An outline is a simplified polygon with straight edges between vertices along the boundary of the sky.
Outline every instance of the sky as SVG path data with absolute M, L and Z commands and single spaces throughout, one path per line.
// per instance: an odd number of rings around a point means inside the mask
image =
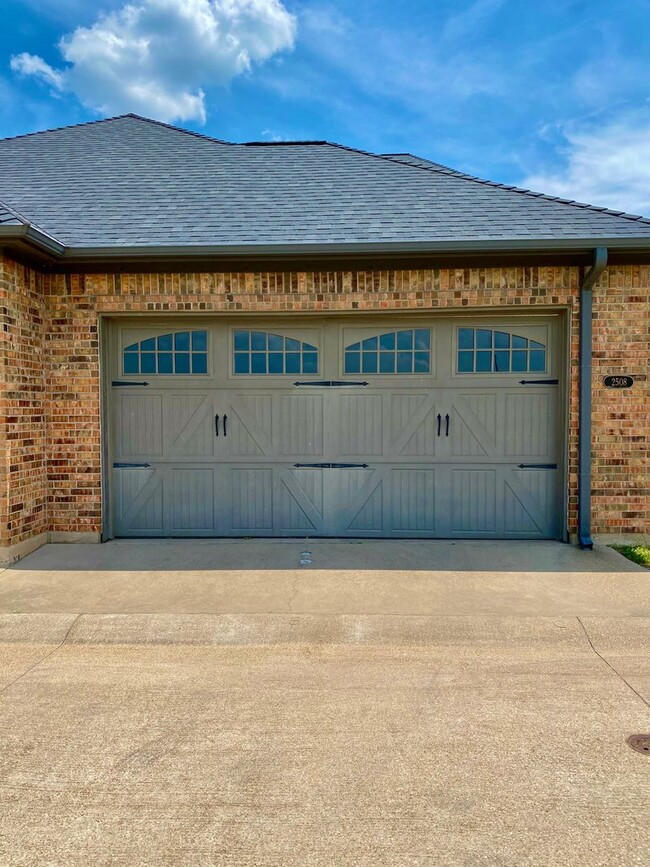
M 474 175 L 650 217 L 650 0 L 372 0 L 93 0 L 0 0 L 4 25 L 0 33 L 0 138 L 133 112 L 231 141 L 327 140 L 377 153 L 411 152 Z

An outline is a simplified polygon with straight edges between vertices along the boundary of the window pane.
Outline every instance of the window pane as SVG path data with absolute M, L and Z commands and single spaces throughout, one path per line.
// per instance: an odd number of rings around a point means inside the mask
M 476 347 L 479 349 L 487 349 L 492 347 L 492 331 L 483 329 L 477 329 L 476 334 Z
M 176 351 L 189 351 L 190 345 L 190 336 L 188 331 L 183 333 L 178 333 L 174 335 L 174 345 Z
M 174 372 L 173 363 L 173 356 L 171 352 L 164 353 L 159 353 L 158 358 L 158 373 L 163 374 L 171 374 Z
M 470 351 L 458 351 L 458 372 L 473 372 L 474 368 L 474 353 Z
M 378 346 L 378 339 L 376 336 L 367 339 L 363 341 L 362 349 L 368 351 L 373 350 L 377 350 Z
M 474 329 L 464 328 L 460 328 L 458 331 L 458 349 L 474 349 Z
M 410 352 L 397 352 L 397 373 L 413 373 L 413 354 Z
M 513 335 L 512 338 L 512 347 L 518 349 L 526 348 L 528 343 L 527 339 L 519 336 Z
M 251 372 L 254 374 L 267 374 L 267 358 L 265 353 L 257 353 L 251 353 Z
M 357 343 L 350 345 L 346 347 L 346 351 L 360 351 L 360 342 L 357 342 Z
M 395 352 L 380 352 L 380 364 L 379 369 L 381 373 L 395 373 Z
M 302 350 L 305 352 L 317 352 L 317 348 L 316 347 L 306 343 L 302 343 Z
M 504 332 L 496 331 L 494 334 L 494 347 L 500 349 L 509 348 L 510 344 L 510 335 Z
M 156 373 L 156 357 L 155 353 L 141 353 L 140 372 L 142 373 Z
M 416 373 L 430 373 L 430 352 L 416 352 L 414 354 L 414 368 Z
M 303 373 L 317 373 L 317 353 L 303 353 Z
M 201 351 L 205 352 L 207 349 L 207 331 L 196 331 L 192 333 L 192 349 L 195 351 Z
M 248 353 L 242 353 L 235 353 L 234 358 L 234 372 L 237 374 L 248 374 L 250 371 L 249 357 Z
M 285 357 L 285 370 L 287 374 L 299 374 L 301 371 L 301 357 L 299 353 L 295 353 L 287 353 Z
M 283 374 L 283 354 L 278 352 L 274 352 L 269 354 L 268 359 L 268 372 L 271 374 Z
M 509 372 L 510 366 L 510 353 L 506 351 L 497 351 L 494 353 L 495 369 L 496 372 Z
M 139 351 L 139 343 L 135 343 L 131 345 L 124 348 L 125 353 L 126 352 L 135 352 Z
M 139 357 L 138 353 L 132 352 L 124 352 L 124 374 L 135 374 L 139 373 Z
M 546 367 L 545 356 L 545 350 L 531 350 L 529 354 L 530 363 L 529 366 L 530 371 L 539 372 L 544 371 Z
M 155 338 L 151 338 L 143 341 L 140 343 L 140 347 L 141 351 L 154 352 L 156 347 L 156 342 Z
M 380 336 L 379 341 L 380 349 L 385 350 L 391 350 L 391 351 L 395 349 L 395 333 L 388 333 Z
M 175 353 L 175 374 L 186 374 L 190 372 L 190 357 L 189 353 Z
M 247 331 L 235 331 L 234 336 L 234 346 L 235 350 L 248 350 L 250 346 L 250 333 Z
M 352 374 L 360 373 L 360 352 L 345 352 L 345 373 Z
M 260 332 L 252 331 L 251 334 L 251 349 L 254 350 L 262 351 L 266 350 L 267 346 L 267 334 L 264 332 Z
M 476 351 L 476 372 L 490 372 L 492 368 L 492 351 Z
M 288 353 L 290 351 L 295 352 L 299 352 L 301 347 L 300 341 L 292 338 L 287 337 L 285 340 L 285 348 Z
M 273 334 L 268 334 L 268 345 L 269 351 L 282 352 L 284 348 L 284 338 L 281 336 Z
M 426 350 L 430 349 L 430 333 L 429 329 L 419 329 L 414 332 L 414 341 L 415 349 Z
M 362 362 L 362 373 L 377 373 L 377 352 L 364 352 Z
M 529 348 L 534 349 L 541 349 L 539 350 L 545 349 L 545 345 L 536 341 L 530 340 L 529 343 Z
M 203 374 L 207 373 L 207 353 L 192 353 L 192 373 L 199 374 Z
M 397 349 L 403 350 L 412 349 L 413 345 L 413 333 L 412 329 L 407 331 L 401 331 L 397 333 Z
M 157 347 L 159 351 L 171 352 L 173 347 L 173 334 L 167 334 L 157 338 Z
M 525 372 L 527 369 L 527 351 L 513 351 L 512 356 L 512 372 Z

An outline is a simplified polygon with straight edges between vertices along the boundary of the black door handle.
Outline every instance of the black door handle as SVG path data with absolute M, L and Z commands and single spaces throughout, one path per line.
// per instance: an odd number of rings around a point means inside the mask
M 224 437 L 227 437 L 227 415 L 223 415 L 223 433 Z
M 215 416 L 215 434 L 217 438 L 219 435 L 219 416 L 217 413 Z
M 449 430 L 450 418 L 449 414 L 445 414 L 446 426 L 446 431 L 445 436 L 448 437 L 449 435 Z
M 438 414 L 437 415 L 437 436 L 440 437 L 441 429 L 441 422 L 442 418 L 440 413 Z

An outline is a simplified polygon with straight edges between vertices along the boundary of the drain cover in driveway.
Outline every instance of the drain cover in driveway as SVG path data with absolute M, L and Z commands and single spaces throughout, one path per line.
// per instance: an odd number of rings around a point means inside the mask
M 645 754 L 650 755 L 650 734 L 638 734 L 629 736 L 626 742 L 635 750 Z

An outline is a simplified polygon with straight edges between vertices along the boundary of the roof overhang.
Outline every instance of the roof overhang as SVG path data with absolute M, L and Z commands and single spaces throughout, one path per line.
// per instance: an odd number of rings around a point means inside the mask
M 628 262 L 650 262 L 650 238 L 571 238 L 525 239 L 492 238 L 476 240 L 453 240 L 382 242 L 311 243 L 184 245 L 120 245 L 96 247 L 67 246 L 29 224 L 0 226 L 0 248 L 51 270 L 113 270 L 131 267 L 158 270 L 175 266 L 187 271 L 209 266 L 224 270 L 257 270 L 262 267 L 295 270 L 304 267 L 350 268 L 354 264 L 377 267 L 477 267 L 482 264 L 515 264 L 531 262 L 589 264 L 595 247 L 607 247 L 613 264 Z

